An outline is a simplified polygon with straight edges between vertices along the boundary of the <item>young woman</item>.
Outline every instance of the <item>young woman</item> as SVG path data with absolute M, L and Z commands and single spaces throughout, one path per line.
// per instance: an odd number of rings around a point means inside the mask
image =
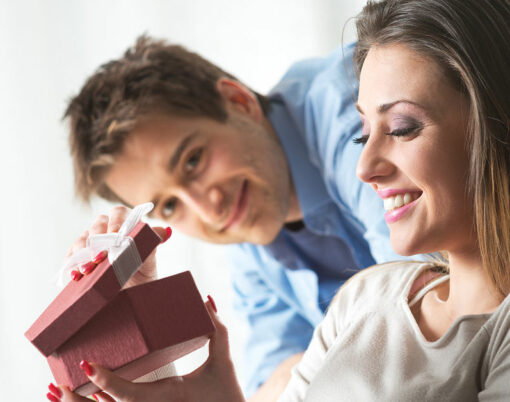
M 404 255 L 444 251 L 449 263 L 390 263 L 374 267 L 357 275 L 341 288 L 281 398 L 285 401 L 448 400 L 510 400 L 510 200 L 510 18 L 510 2 L 506 0 L 387 0 L 366 5 L 357 22 L 358 34 L 357 60 L 360 80 L 358 106 L 363 123 L 363 134 L 357 141 L 365 146 L 357 168 L 360 179 L 371 184 L 384 201 L 393 249 Z M 210 357 L 203 367 L 189 375 L 152 384 L 133 384 L 120 379 L 98 366 L 92 365 L 89 378 L 121 401 L 242 400 L 228 355 L 226 331 L 208 306 L 220 329 L 210 344 Z M 63 401 L 85 400 L 63 389 Z M 101 400 L 112 400 L 102 393 Z

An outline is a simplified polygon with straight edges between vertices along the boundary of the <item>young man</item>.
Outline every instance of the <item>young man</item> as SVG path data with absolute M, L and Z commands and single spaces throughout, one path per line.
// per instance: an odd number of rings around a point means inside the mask
M 154 215 L 186 234 L 211 242 L 228 244 L 234 265 L 233 282 L 237 310 L 249 321 L 251 332 L 246 351 L 247 394 L 262 398 L 277 395 L 287 382 L 290 369 L 307 345 L 328 304 L 341 284 L 360 269 L 372 264 L 400 258 L 392 252 L 381 210 L 383 206 L 375 192 L 356 179 L 355 168 L 362 146 L 354 144 L 353 138 L 361 136 L 361 123 L 354 104 L 357 88 L 352 66 L 352 46 L 336 51 L 326 58 L 303 61 L 294 65 L 266 98 L 255 93 L 230 75 L 197 55 L 182 48 L 142 37 L 124 56 L 101 67 L 86 83 L 79 94 L 70 102 L 66 115 L 71 123 L 71 143 L 78 195 L 87 200 L 93 194 L 130 206 L 149 201 L 155 202 Z

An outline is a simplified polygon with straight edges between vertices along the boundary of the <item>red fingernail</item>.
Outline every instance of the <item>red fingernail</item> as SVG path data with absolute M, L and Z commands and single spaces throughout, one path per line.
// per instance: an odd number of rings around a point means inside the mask
M 93 368 L 87 361 L 83 360 L 80 363 L 80 368 L 84 371 L 87 376 L 90 376 L 94 374 Z
M 94 264 L 98 264 L 104 260 L 107 256 L 108 254 L 107 250 L 103 250 L 105 251 L 102 251 L 94 257 L 92 261 Z
M 166 230 L 166 236 L 163 240 L 162 243 L 166 242 L 171 236 L 172 235 L 172 231 L 171 227 L 166 227 L 165 232 Z
M 86 275 L 93 271 L 95 269 L 96 265 L 94 262 L 90 261 L 88 262 L 83 264 L 79 267 L 79 271 L 83 274 Z
M 93 397 L 95 401 L 99 402 L 99 400 L 97 396 L 95 395 L 97 394 L 93 394 L 92 397 Z
M 71 276 L 72 280 L 77 281 L 82 278 L 83 275 L 78 271 L 74 270 L 71 272 Z
M 215 312 L 217 313 L 217 308 L 215 303 L 212 297 L 213 296 L 208 295 L 207 297 L 211 304 Z
M 48 387 L 52 394 L 53 394 L 60 398 L 63 394 L 61 390 L 56 386 L 52 383 L 50 383 Z
M 60 402 L 60 399 L 55 396 L 51 393 L 47 393 L 46 395 L 47 399 L 48 399 L 53 402 Z

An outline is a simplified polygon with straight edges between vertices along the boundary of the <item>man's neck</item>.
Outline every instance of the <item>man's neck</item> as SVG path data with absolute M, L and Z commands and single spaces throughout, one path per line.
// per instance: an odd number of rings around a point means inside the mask
M 290 188 L 289 195 L 289 207 L 287 216 L 285 220 L 285 224 L 303 220 L 303 213 L 302 213 L 297 194 L 292 178 L 289 171 Z
M 287 215 L 285 219 L 285 224 L 300 221 L 303 219 L 303 216 L 297 195 L 296 189 L 293 182 L 288 161 L 287 159 L 287 167 L 289 183 L 289 200 L 288 211 Z M 283 146 L 273 126 L 268 118 L 264 117 L 262 124 L 266 130 L 271 136 L 279 145 L 281 147 L 283 153 Z

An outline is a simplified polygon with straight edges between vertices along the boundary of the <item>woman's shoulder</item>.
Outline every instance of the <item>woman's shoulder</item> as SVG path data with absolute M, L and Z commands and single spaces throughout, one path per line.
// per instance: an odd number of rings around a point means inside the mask
M 420 273 L 433 268 L 436 265 L 431 262 L 402 260 L 384 263 L 375 265 L 364 270 L 351 278 L 348 282 L 352 282 L 351 286 L 365 289 L 368 291 L 372 291 L 379 289 L 376 293 L 385 294 L 388 292 L 393 292 L 394 289 L 401 291 L 407 285 L 411 285 L 414 280 Z
M 434 264 L 430 262 L 416 261 L 396 261 L 375 265 L 360 272 L 354 276 L 342 286 L 333 301 L 345 307 L 349 306 L 355 309 L 367 309 L 378 308 L 387 303 L 393 303 L 408 292 L 417 276 L 424 271 L 433 268 Z

